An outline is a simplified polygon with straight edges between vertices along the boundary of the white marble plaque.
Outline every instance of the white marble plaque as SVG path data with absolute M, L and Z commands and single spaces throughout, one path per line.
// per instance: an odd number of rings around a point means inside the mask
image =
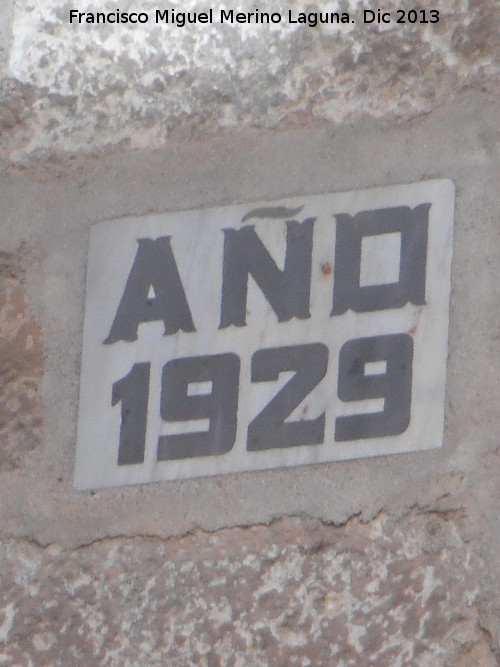
M 413 184 L 110 221 L 94 225 L 90 235 L 75 479 L 75 487 L 82 489 L 267 469 L 429 449 L 442 445 L 452 244 L 454 188 L 450 180 L 435 180 Z

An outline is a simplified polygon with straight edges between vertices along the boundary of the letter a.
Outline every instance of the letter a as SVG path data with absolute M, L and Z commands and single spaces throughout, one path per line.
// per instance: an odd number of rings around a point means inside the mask
M 191 315 L 170 243 L 170 237 L 161 237 L 157 239 L 138 239 L 138 249 L 128 279 L 109 334 L 104 343 L 109 344 L 122 340 L 131 342 L 137 340 L 138 325 L 142 323 L 162 320 L 165 328 L 164 335 L 174 334 L 179 330 L 190 332 L 195 330 Z M 154 298 L 149 298 L 151 287 L 154 291 Z

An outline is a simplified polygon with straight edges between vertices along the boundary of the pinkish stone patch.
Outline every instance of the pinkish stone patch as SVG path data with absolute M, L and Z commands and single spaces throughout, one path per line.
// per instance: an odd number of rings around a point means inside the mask
M 7 471 L 23 465 L 27 456 L 40 442 L 42 422 L 41 405 L 38 390 L 42 375 L 42 335 L 40 327 L 31 311 L 23 280 L 24 275 L 22 258 L 0 252 L 0 471 Z
M 391 665 L 468 666 L 492 667 L 496 664 L 485 633 L 480 629 L 477 604 L 480 568 L 460 534 L 460 518 L 455 514 L 411 513 L 397 522 L 382 514 L 367 525 L 354 519 L 342 527 L 332 527 L 311 519 L 282 519 L 269 526 L 225 529 L 213 534 L 201 533 L 168 540 L 153 538 L 106 539 L 70 552 L 54 546 L 44 549 L 26 541 L 7 541 L 0 548 L 0 565 L 3 575 L 0 621 L 0 664 L 13 666 L 72 665 L 254 667 Z

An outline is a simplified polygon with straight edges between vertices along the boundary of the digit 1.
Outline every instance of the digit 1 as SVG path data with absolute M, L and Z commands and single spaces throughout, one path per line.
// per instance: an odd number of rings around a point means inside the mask
M 413 340 L 409 334 L 391 334 L 357 339 L 348 341 L 342 346 L 339 356 L 338 395 L 342 401 L 359 401 L 376 398 L 384 398 L 384 407 L 380 412 L 340 416 L 336 419 L 335 441 L 349 441 L 361 439 L 398 435 L 404 432 L 410 423 L 411 407 Z M 385 362 L 385 373 L 368 373 L 365 365 L 374 362 Z
M 139 363 L 134 365 L 128 374 L 113 384 L 111 405 L 114 406 L 121 401 L 121 420 L 118 457 L 118 465 L 141 464 L 144 460 L 150 374 L 150 363 Z

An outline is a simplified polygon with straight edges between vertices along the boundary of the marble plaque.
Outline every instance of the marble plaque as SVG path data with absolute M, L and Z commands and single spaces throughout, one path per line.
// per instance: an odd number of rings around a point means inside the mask
M 442 445 L 443 431 L 453 219 L 454 185 L 447 179 L 404 185 L 116 220 L 95 224 L 90 233 L 75 477 L 75 488 L 86 489 L 327 462 L 434 448 Z

